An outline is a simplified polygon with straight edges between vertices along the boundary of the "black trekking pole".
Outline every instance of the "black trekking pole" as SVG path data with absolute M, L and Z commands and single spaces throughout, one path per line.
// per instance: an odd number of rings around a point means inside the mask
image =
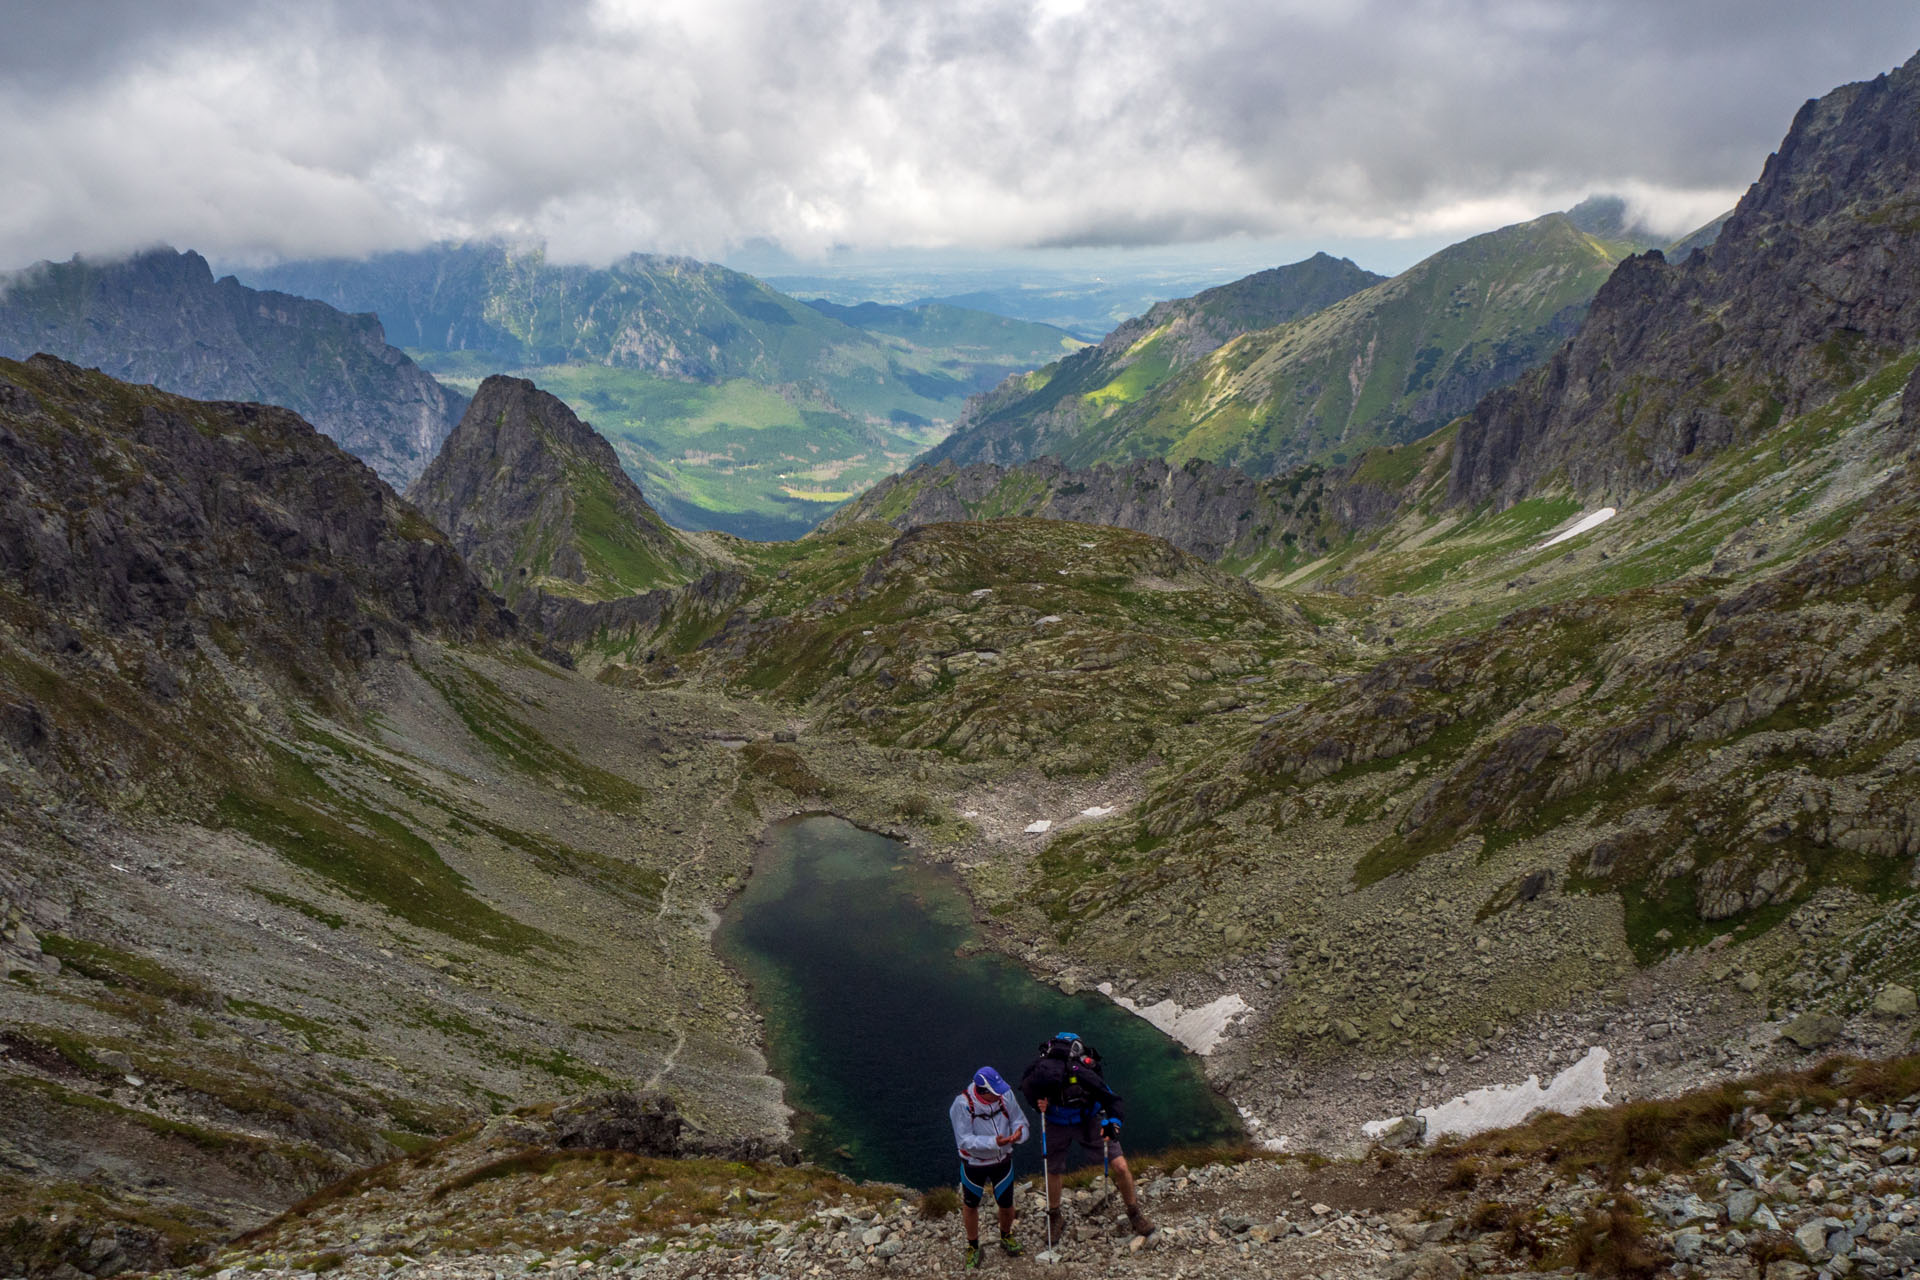
M 1047 1245 L 1050 1250 L 1053 1246 L 1052 1230 L 1053 1220 L 1051 1198 L 1051 1173 L 1047 1158 L 1047 1119 L 1045 1110 L 1043 1106 L 1040 1110 L 1040 1125 L 1042 1132 L 1042 1150 L 1043 1156 L 1042 1179 L 1042 1190 L 1043 1212 L 1045 1216 Z

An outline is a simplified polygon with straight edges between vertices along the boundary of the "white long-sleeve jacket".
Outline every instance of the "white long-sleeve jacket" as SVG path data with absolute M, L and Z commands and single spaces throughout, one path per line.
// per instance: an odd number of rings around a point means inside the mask
M 960 1158 L 967 1164 L 982 1167 L 996 1164 L 1011 1154 L 1009 1147 L 1000 1145 L 997 1139 L 1002 1136 L 1012 1136 L 1016 1143 L 1025 1141 L 1030 1133 L 1026 1117 L 1016 1098 L 1009 1092 L 990 1107 L 982 1106 L 967 1089 L 956 1096 L 950 1108 L 950 1117 Z

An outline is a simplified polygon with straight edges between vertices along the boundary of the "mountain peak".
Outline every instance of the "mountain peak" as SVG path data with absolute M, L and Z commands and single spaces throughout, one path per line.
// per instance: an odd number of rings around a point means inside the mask
M 1655 254 L 1627 259 L 1600 291 L 1578 336 L 1529 378 L 1481 402 L 1462 426 L 1450 488 L 1455 500 L 1510 502 L 1562 481 L 1580 492 L 1619 496 L 1689 474 L 1714 452 L 1747 442 L 1782 419 L 1814 407 L 1872 367 L 1920 341 L 1920 270 L 1914 269 L 1908 211 L 1920 197 L 1920 65 L 1911 63 L 1887 76 L 1841 87 L 1801 108 L 1776 153 L 1723 226 L 1711 254 L 1693 254 L 1678 266 Z
M 533 591 L 589 599 L 613 599 L 690 577 L 702 558 L 663 522 L 622 467 L 612 446 L 558 398 L 523 378 L 495 374 L 483 380 L 461 421 L 408 495 L 447 533 L 493 588 L 515 600 Z

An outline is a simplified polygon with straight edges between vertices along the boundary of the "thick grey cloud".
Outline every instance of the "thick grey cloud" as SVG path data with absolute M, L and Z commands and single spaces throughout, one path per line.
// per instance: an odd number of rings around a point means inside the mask
M 543 237 L 558 255 L 600 261 L 637 247 L 713 255 L 756 236 L 803 253 L 835 245 L 1000 247 L 1191 242 L 1226 235 L 1339 240 L 1464 234 L 1609 189 L 1629 195 L 1654 219 L 1681 230 L 1732 203 L 1807 96 L 1892 68 L 1920 47 L 1920 11 L 1908 0 L 1854 0 L 1831 6 L 1772 0 L 660 0 L 322 0 L 299 4 L 80 0 L 8 6 L 0 57 L 0 125 L 7 198 L 0 201 L 0 263 L 173 242 L 229 258 L 362 252 L 454 235 Z

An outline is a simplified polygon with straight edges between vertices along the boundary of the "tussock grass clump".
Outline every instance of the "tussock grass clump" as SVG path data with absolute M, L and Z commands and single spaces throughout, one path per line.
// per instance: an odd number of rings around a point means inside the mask
M 1763 1273 L 1771 1263 L 1779 1261 L 1805 1262 L 1806 1258 L 1804 1252 L 1790 1234 L 1784 1231 L 1763 1231 L 1752 1236 L 1747 1245 L 1747 1256 Z
M 454 1192 L 467 1189 L 485 1181 L 521 1175 L 539 1176 L 547 1174 L 561 1161 L 576 1158 L 566 1153 L 544 1148 L 527 1148 L 479 1165 L 434 1188 L 429 1198 L 437 1201 Z
M 1579 1272 L 1637 1280 L 1647 1280 L 1663 1272 L 1663 1259 L 1647 1238 L 1644 1219 L 1636 1202 L 1622 1195 L 1602 1210 L 1597 1210 L 1576 1221 L 1556 1261 Z
M 950 1187 L 941 1187 L 926 1192 L 921 1198 L 919 1205 L 920 1214 L 931 1221 L 947 1217 L 957 1211 L 960 1206 L 960 1199 L 957 1191 Z
M 1236 1165 L 1259 1159 L 1271 1159 L 1272 1153 L 1263 1152 L 1249 1142 L 1174 1147 L 1154 1155 L 1149 1159 L 1138 1162 L 1130 1161 L 1142 1177 L 1152 1173 L 1169 1173 L 1178 1167 L 1199 1168 L 1212 1164 Z
M 1542 1211 L 1494 1201 L 1482 1201 L 1468 1216 L 1468 1223 L 1477 1233 L 1495 1233 L 1500 1248 L 1510 1256 L 1536 1262 L 1547 1254 L 1548 1248 L 1542 1232 Z

